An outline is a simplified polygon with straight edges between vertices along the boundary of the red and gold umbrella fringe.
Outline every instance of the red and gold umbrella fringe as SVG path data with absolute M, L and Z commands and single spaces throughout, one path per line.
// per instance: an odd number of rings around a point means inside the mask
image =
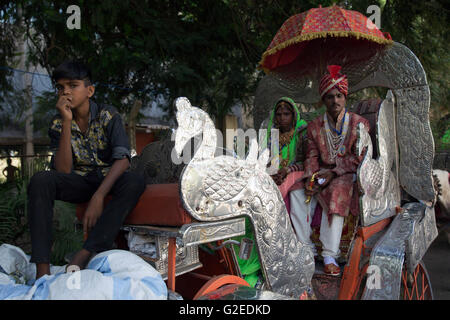
M 323 31 L 321 32 L 313 32 L 306 34 L 300 35 L 291 39 L 290 39 L 263 53 L 261 61 L 260 60 L 259 65 L 266 73 L 270 70 L 264 68 L 264 64 L 266 57 L 274 54 L 291 45 L 305 41 L 311 40 L 319 38 L 324 38 L 329 36 L 334 37 L 354 37 L 357 39 L 363 38 L 381 44 L 389 45 L 393 43 L 393 40 L 381 38 L 376 36 L 370 35 L 364 33 L 353 31 Z

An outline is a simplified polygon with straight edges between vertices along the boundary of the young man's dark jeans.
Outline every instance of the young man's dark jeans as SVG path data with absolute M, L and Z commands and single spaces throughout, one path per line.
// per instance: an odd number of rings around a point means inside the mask
M 103 180 L 103 176 L 94 171 L 85 176 L 78 175 L 74 173 L 66 174 L 51 170 L 36 173 L 32 178 L 28 187 L 28 216 L 31 234 L 32 249 L 31 262 L 38 263 L 49 263 L 52 243 L 52 225 L 54 200 L 60 200 L 73 203 L 79 203 L 88 202 Z M 108 202 L 95 225 L 90 231 L 83 248 L 91 252 L 102 252 L 110 249 L 126 217 L 135 206 L 145 188 L 144 178 L 132 172 L 126 172 L 117 179 L 110 192 L 112 200 Z

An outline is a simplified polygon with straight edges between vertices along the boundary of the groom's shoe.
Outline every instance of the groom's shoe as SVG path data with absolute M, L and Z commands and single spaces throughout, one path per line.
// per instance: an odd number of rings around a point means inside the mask
M 327 263 L 324 267 L 324 270 L 325 274 L 333 276 L 339 276 L 341 271 L 339 267 L 332 263 L 328 264 Z

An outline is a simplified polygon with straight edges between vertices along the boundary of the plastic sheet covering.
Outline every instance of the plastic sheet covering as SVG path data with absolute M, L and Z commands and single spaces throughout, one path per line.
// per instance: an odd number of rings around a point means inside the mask
M 126 300 L 158 300 L 167 299 L 167 288 L 160 274 L 150 265 L 133 253 L 122 250 L 112 250 L 103 252 L 92 258 L 84 270 L 73 272 L 65 272 L 66 266 L 51 266 L 51 274 L 35 279 L 36 269 L 35 264 L 29 262 L 30 257 L 19 248 L 8 244 L 3 244 L 0 248 L 0 300 L 10 299 L 21 300 Z

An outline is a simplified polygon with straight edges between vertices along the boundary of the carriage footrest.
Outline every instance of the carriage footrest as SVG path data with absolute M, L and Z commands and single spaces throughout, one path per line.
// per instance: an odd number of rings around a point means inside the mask
M 167 227 L 140 225 L 125 225 L 122 229 L 128 232 L 128 240 L 130 251 L 136 254 L 151 264 L 162 275 L 163 279 L 167 279 L 168 265 L 168 256 L 169 238 L 175 238 L 177 247 L 176 250 L 176 276 L 192 271 L 203 266 L 199 260 L 198 245 L 217 241 L 227 239 L 238 236 L 245 235 L 245 217 L 237 218 L 215 222 L 201 222 L 184 225 L 180 228 L 174 227 Z

